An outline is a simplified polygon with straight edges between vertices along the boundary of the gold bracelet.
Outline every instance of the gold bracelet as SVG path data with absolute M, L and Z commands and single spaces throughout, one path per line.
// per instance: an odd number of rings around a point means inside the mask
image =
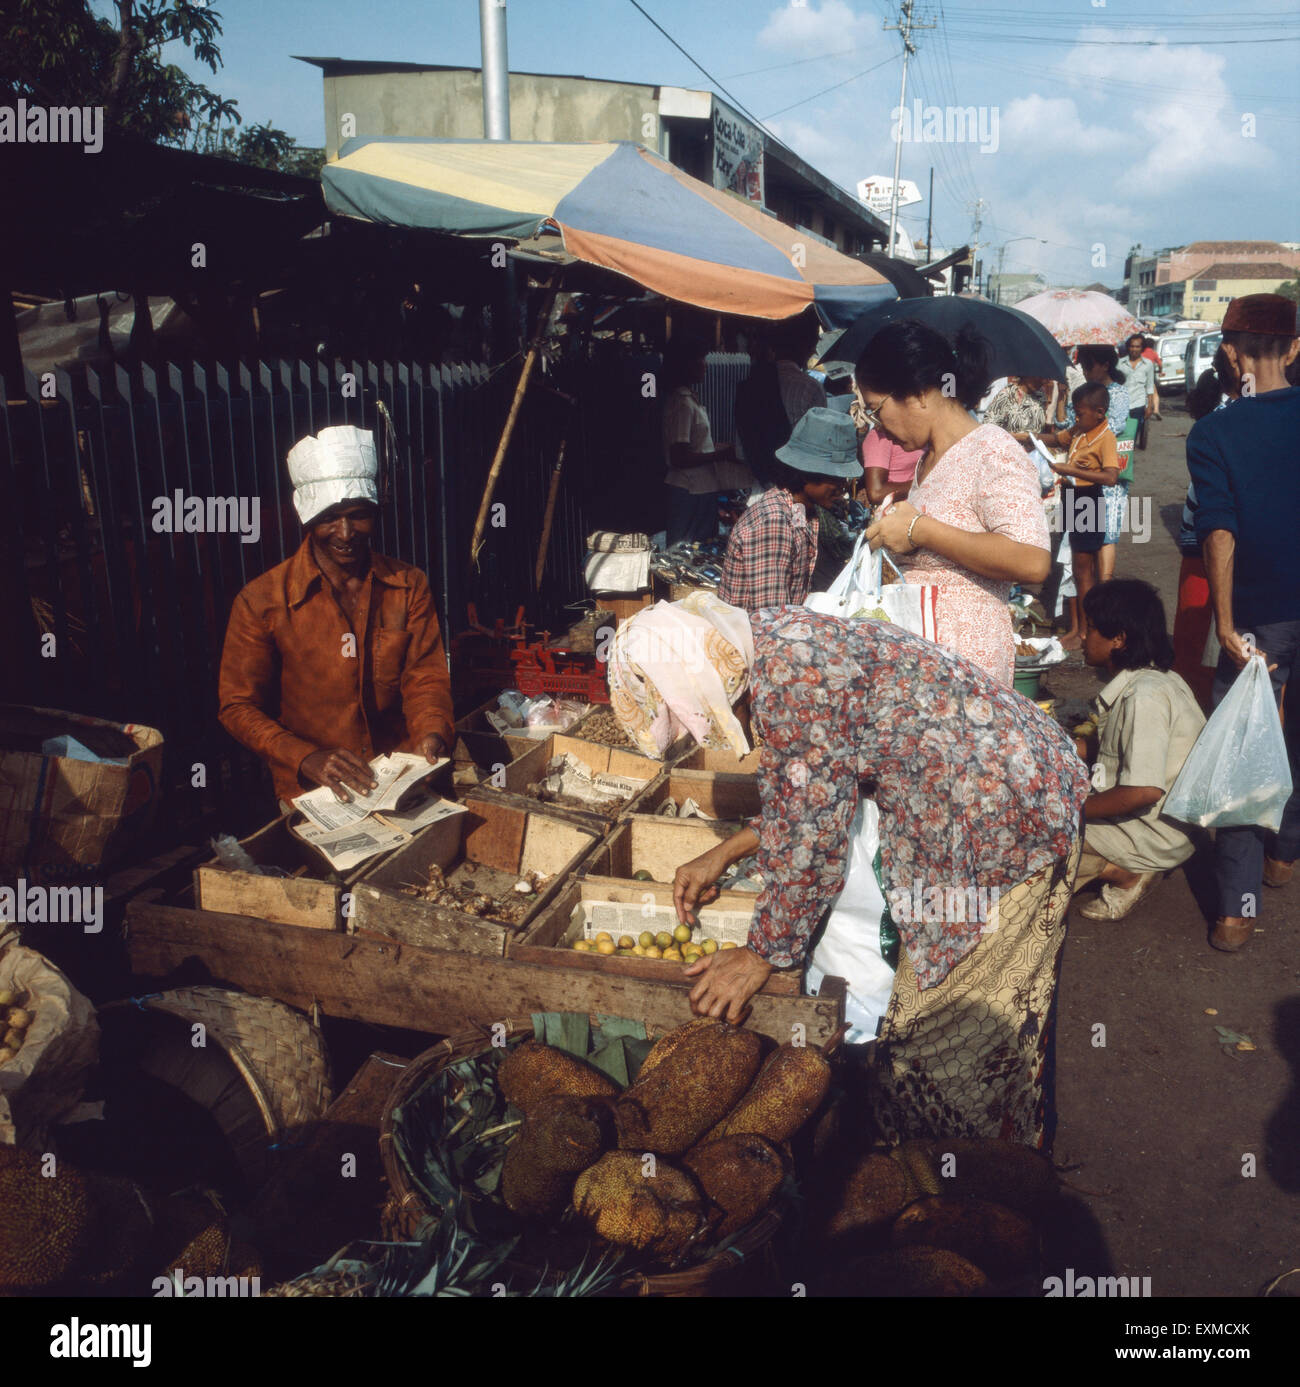
M 910 523 L 907 532 L 906 539 L 909 545 L 914 549 L 919 547 L 913 543 L 912 536 L 912 530 L 919 519 L 922 518 L 922 513 L 918 512 Z

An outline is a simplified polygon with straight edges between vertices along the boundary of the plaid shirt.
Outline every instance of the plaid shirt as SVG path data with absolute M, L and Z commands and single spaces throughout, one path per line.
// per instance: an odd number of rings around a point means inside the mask
M 817 559 L 818 522 L 809 519 L 802 505 L 785 489 L 774 486 L 748 507 L 731 532 L 718 593 L 722 601 L 752 613 L 764 607 L 802 604 L 809 594 Z

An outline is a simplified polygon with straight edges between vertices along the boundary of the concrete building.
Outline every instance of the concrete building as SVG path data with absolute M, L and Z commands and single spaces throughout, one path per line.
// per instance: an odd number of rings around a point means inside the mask
M 1183 282 L 1182 316 L 1220 323 L 1231 299 L 1249 294 L 1276 292 L 1279 286 L 1300 276 L 1298 269 L 1279 262 L 1221 262 L 1209 266 Z
M 1189 281 L 1196 277 L 1211 278 L 1206 272 L 1212 267 L 1224 265 L 1279 265 L 1292 271 L 1281 282 L 1300 275 L 1300 245 L 1271 241 L 1200 241 L 1181 247 L 1166 248 L 1145 256 L 1140 245 L 1133 246 L 1126 261 L 1122 297 L 1135 317 L 1144 318 L 1172 316 L 1212 319 L 1209 313 L 1185 311 Z M 1244 292 L 1269 292 L 1259 288 Z
M 710 92 L 574 76 L 513 72 L 509 74 L 511 139 L 525 141 L 631 140 L 643 144 L 692 176 L 751 201 L 786 224 L 849 255 L 885 247 L 889 228 L 851 192 L 845 191 Z M 323 72 L 327 159 L 336 159 L 340 145 L 355 135 L 483 139 L 481 70 L 477 68 L 303 57 Z
M 1044 276 L 1037 273 L 1001 273 L 993 272 L 988 275 L 988 297 L 995 303 L 1007 306 L 1013 306 L 1023 300 L 1045 291 L 1049 286 Z

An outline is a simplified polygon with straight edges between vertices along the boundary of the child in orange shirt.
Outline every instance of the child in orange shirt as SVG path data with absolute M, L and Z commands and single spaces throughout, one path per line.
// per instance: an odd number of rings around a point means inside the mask
M 1097 580 L 1097 555 L 1105 542 L 1106 520 L 1102 485 L 1114 486 L 1120 471 L 1115 437 L 1106 416 L 1109 399 L 1107 387 L 1100 383 L 1087 383 L 1072 392 L 1076 423 L 1072 430 L 1060 432 L 1048 442 L 1057 447 L 1069 447 L 1067 462 L 1052 464 L 1052 470 L 1065 479 L 1061 495 L 1063 521 L 1070 538 L 1079 608 L 1085 636 L 1088 628 L 1084 599 Z

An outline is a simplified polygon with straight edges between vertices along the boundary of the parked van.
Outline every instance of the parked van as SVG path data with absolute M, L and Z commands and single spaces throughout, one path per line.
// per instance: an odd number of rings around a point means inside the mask
M 1183 388 L 1185 384 L 1185 364 L 1184 359 L 1186 346 L 1193 334 L 1189 332 L 1170 332 L 1157 339 L 1156 351 L 1160 361 L 1159 386 L 1161 390 L 1170 390 Z
M 1195 333 L 1187 340 L 1184 352 L 1184 381 L 1186 389 L 1192 389 L 1204 371 L 1212 367 L 1214 356 L 1222 340 L 1222 329 L 1214 330 Z

